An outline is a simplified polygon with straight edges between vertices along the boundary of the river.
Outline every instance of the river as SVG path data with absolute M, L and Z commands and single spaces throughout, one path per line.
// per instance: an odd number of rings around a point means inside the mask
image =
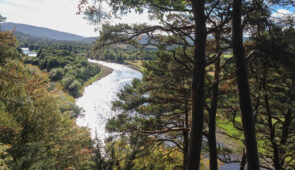
M 113 69 L 113 72 L 105 77 L 93 83 L 85 88 L 84 92 L 82 97 L 76 99 L 76 104 L 84 110 L 84 117 L 77 118 L 77 124 L 80 126 L 84 126 L 90 128 L 92 139 L 96 136 L 103 142 L 105 138 L 110 135 L 105 131 L 105 125 L 108 119 L 118 114 L 119 113 L 112 110 L 112 102 L 117 99 L 118 99 L 117 94 L 126 84 L 131 83 L 134 78 L 142 79 L 142 75 L 140 72 L 121 64 L 111 63 L 100 61 L 88 60 L 93 63 L 98 63 Z M 239 164 L 226 164 L 222 166 L 221 165 L 220 170 L 239 170 Z
M 142 79 L 142 75 L 140 72 L 121 64 L 111 63 L 100 61 L 88 60 L 93 63 L 98 63 L 113 69 L 113 72 L 105 77 L 93 83 L 85 88 L 84 92 L 82 97 L 76 99 L 76 104 L 84 110 L 84 116 L 77 119 L 77 124 L 80 126 L 85 126 L 90 128 L 92 139 L 96 136 L 103 142 L 104 139 L 110 135 L 105 131 L 105 125 L 108 119 L 118 114 L 112 110 L 112 102 L 117 99 L 117 94 L 126 84 L 131 83 L 134 78 Z

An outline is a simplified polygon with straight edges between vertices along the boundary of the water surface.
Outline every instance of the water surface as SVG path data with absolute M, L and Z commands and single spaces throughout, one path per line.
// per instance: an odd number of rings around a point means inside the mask
M 118 114 L 118 112 L 111 110 L 112 106 L 112 102 L 117 99 L 117 94 L 126 84 L 131 83 L 134 78 L 142 79 L 142 75 L 140 72 L 121 64 L 111 63 L 100 61 L 88 60 L 93 63 L 98 63 L 113 69 L 113 72 L 105 77 L 93 83 L 85 88 L 84 92 L 82 97 L 76 99 L 76 104 L 84 110 L 84 117 L 78 118 L 76 123 L 80 126 L 85 126 L 90 128 L 92 139 L 96 136 L 102 141 L 109 135 L 105 130 L 105 125 L 108 119 Z

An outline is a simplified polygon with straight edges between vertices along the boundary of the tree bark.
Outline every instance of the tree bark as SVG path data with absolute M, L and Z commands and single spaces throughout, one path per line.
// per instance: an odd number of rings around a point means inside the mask
M 244 149 L 241 161 L 240 166 L 240 170 L 244 170 L 245 169 L 246 161 L 246 153 L 245 149 Z
M 268 126 L 270 131 L 270 136 L 269 134 L 270 139 L 273 149 L 273 161 L 275 169 L 275 170 L 279 170 L 282 169 L 280 164 L 279 157 L 279 153 L 278 146 L 275 141 L 275 130 L 272 123 L 272 118 L 270 109 L 269 105 L 268 96 L 266 95 L 264 96 L 265 104 L 265 105 L 267 113 Z
M 248 78 L 248 64 L 245 55 L 243 44 L 243 31 L 241 23 L 241 14 L 242 0 L 233 0 L 233 17 L 232 21 L 233 31 L 232 35 L 233 45 L 233 51 L 236 63 L 238 87 L 239 91 L 240 107 L 241 111 L 243 128 L 244 132 L 245 140 L 245 146 L 246 146 L 248 169 L 253 170 L 259 170 L 259 158 L 258 156 L 257 145 L 255 127 L 255 123 L 252 109 L 252 105 L 250 95 L 249 83 Z
M 183 169 L 186 170 L 186 169 L 188 162 L 188 153 L 189 137 L 189 132 L 187 131 L 183 131 L 183 138 L 184 136 L 183 145 L 184 149 L 183 154 Z M 188 105 L 188 101 L 186 96 L 185 111 L 185 115 L 184 126 L 185 128 L 189 128 L 189 122 L 188 118 L 189 116 Z
M 220 67 L 220 57 L 218 57 L 215 63 L 214 79 L 214 83 L 212 89 L 212 95 L 211 106 L 209 114 L 209 133 L 208 138 L 209 148 L 210 166 L 210 170 L 217 170 L 218 168 L 217 157 L 216 138 L 216 114 L 217 110 L 218 94 L 219 83 Z M 219 41 L 220 39 L 220 34 L 217 32 L 216 34 L 215 32 L 216 51 L 216 53 L 218 53 L 220 49 Z
M 284 120 L 283 126 L 282 135 L 280 143 L 282 145 L 286 145 L 287 143 L 288 136 L 290 131 L 292 120 L 292 111 L 293 110 L 289 109 L 288 108 L 287 113 L 284 117 L 285 121 Z
M 194 55 L 194 65 L 192 81 L 192 90 L 191 88 L 192 94 L 192 121 L 189 142 L 188 161 L 187 170 L 199 170 L 200 166 L 201 150 L 202 141 L 202 137 L 204 118 L 204 88 L 205 66 L 205 59 L 206 39 L 207 35 L 206 28 L 206 18 L 204 12 L 205 0 L 191 0 L 194 17 L 195 25 Z

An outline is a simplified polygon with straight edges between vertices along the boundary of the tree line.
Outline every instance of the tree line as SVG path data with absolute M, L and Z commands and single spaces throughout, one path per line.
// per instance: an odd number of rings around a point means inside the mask
M 80 91 L 84 83 L 94 76 L 101 72 L 101 68 L 96 64 L 89 63 L 86 57 L 87 57 L 89 48 L 84 47 L 76 44 L 62 43 L 61 42 L 57 44 L 47 44 L 46 46 L 42 46 L 38 47 L 37 57 L 27 57 L 24 59 L 24 63 L 35 65 L 39 67 L 42 70 L 49 73 L 49 77 L 52 82 L 61 82 L 62 87 L 74 97 L 78 97 L 81 96 Z
M 123 46 L 116 45 L 100 49 L 98 50 L 92 49 L 92 54 L 91 58 L 97 59 L 100 60 L 116 62 L 121 63 L 128 60 L 132 61 L 133 60 L 152 60 L 154 57 L 155 49 L 137 48 L 138 47 L 127 46 Z

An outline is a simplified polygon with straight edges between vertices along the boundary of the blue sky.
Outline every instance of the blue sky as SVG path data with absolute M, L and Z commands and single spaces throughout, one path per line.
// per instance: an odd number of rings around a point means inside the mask
M 89 24 L 81 15 L 76 15 L 77 7 L 79 0 L 0 0 L 0 12 L 3 16 L 7 17 L 7 22 L 21 23 L 49 28 L 57 30 L 76 34 L 84 36 L 98 36 L 98 32 L 94 32 L 94 26 Z M 123 22 L 124 23 L 146 23 L 155 24 L 155 22 L 149 21 L 147 12 L 142 15 L 140 15 L 133 13 L 126 16 L 121 19 L 123 20 L 114 20 L 113 23 Z M 281 7 L 274 7 L 274 9 L 280 12 L 274 15 L 280 16 L 281 15 L 295 15 L 294 13 L 295 9 L 293 8 L 282 9 Z

